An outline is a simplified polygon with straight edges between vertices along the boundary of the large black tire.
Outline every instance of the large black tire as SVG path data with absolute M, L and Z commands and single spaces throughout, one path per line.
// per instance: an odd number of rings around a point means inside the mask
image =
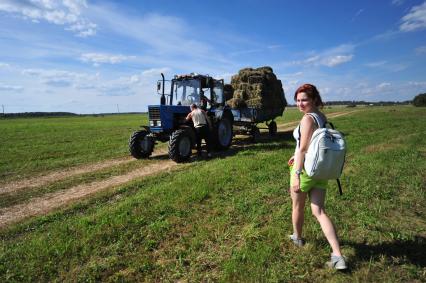
M 277 125 L 275 121 L 271 121 L 268 126 L 269 131 L 269 135 L 271 136 L 275 136 L 277 132 Z
M 231 120 L 227 117 L 223 117 L 217 124 L 215 128 L 215 136 L 214 140 L 216 141 L 216 147 L 221 150 L 229 148 L 232 142 L 233 134 L 233 128 Z
M 173 160 L 178 163 L 186 161 L 190 158 L 192 151 L 192 145 L 190 133 L 186 132 L 189 130 L 181 129 L 177 129 L 179 130 L 174 131 L 170 137 L 169 144 L 169 158 Z
M 135 158 L 139 159 L 144 158 L 148 158 L 152 153 L 154 149 L 154 141 L 152 137 L 148 136 L 149 132 L 145 130 L 139 130 L 141 131 L 137 131 L 132 134 L 129 140 L 129 150 L 131 155 Z
M 260 131 L 258 127 L 254 126 L 251 131 L 251 140 L 253 143 L 257 143 L 260 139 Z

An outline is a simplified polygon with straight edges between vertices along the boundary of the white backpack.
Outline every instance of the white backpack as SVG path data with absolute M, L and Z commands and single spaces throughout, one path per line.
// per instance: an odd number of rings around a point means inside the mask
M 322 125 L 320 124 L 321 118 L 315 113 L 307 113 L 314 118 L 318 126 L 318 129 L 314 131 L 307 152 L 305 156 L 304 167 L 306 174 L 314 179 L 324 180 L 333 179 L 338 179 L 341 175 L 345 161 L 346 149 L 346 144 L 342 133 L 334 129 L 334 127 L 330 122 L 331 129 L 325 127 L 326 122 Z M 338 180 L 339 188 L 340 190 L 340 183 Z

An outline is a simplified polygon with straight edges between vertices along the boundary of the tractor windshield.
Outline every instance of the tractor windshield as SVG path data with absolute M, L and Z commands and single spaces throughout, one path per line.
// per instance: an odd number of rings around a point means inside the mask
M 191 79 L 185 79 L 183 80 L 175 80 L 173 83 L 173 95 L 175 96 L 175 100 L 178 106 L 179 105 L 184 105 L 188 106 L 192 104 L 193 103 L 199 104 L 200 102 L 200 82 L 199 80 Z
M 212 94 L 212 100 L 216 103 L 221 104 L 224 102 L 223 85 L 223 81 L 216 81 L 214 85 L 213 91 Z

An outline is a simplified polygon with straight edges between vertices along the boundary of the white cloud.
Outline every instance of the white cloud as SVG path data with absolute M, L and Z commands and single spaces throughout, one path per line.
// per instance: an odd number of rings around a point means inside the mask
M 306 65 L 321 66 L 334 67 L 343 64 L 352 60 L 355 55 L 352 54 L 354 50 L 354 46 L 350 44 L 344 44 L 336 47 L 330 48 L 323 51 L 319 53 L 313 52 L 307 59 L 298 61 L 294 61 L 289 64 L 291 65 Z
M 401 20 L 402 22 L 399 28 L 401 31 L 406 32 L 414 31 L 420 29 L 426 28 L 426 2 L 424 2 L 424 3 L 417 6 L 412 7 L 409 13 L 402 18 Z
M 357 13 L 353 16 L 351 21 L 354 22 L 352 21 L 356 21 L 355 20 L 364 10 L 365 9 L 361 9 L 357 11 Z
M 9 91 L 18 92 L 23 90 L 24 88 L 22 86 L 8 85 L 0 83 L 0 91 Z
M 98 74 L 94 75 L 90 75 L 85 73 L 79 73 L 67 71 L 52 69 L 51 70 L 45 69 L 24 69 L 21 74 L 25 75 L 30 76 L 38 78 L 40 82 L 46 85 L 56 87 L 73 87 L 78 88 L 87 86 L 87 82 L 89 81 L 93 82 L 98 80 Z
M 114 55 L 103 53 L 85 53 L 81 55 L 80 60 L 84 62 L 89 62 L 93 63 L 94 66 L 98 66 L 103 63 L 114 64 L 120 63 L 126 60 L 136 57 L 132 56 L 125 56 L 120 54 L 118 55 Z
M 322 64 L 329 67 L 333 67 L 347 62 L 351 61 L 353 57 L 352 53 L 351 55 L 341 55 L 331 56 L 323 59 Z
M 157 60 L 171 55 L 177 55 L 182 58 L 190 51 L 191 58 L 199 58 L 211 60 L 224 60 L 221 56 L 212 51 L 212 47 L 208 44 L 206 40 L 198 40 L 206 34 L 201 30 L 199 30 L 189 24 L 182 18 L 154 13 L 149 13 L 136 18 L 122 13 L 115 7 L 108 6 L 108 4 L 90 6 L 91 14 L 102 27 L 104 31 L 111 32 L 135 40 L 144 47 L 151 48 L 155 54 L 161 54 Z
M 417 47 L 415 50 L 416 53 L 419 54 L 426 54 L 426 46 L 419 46 L 421 47 Z
M 368 67 L 372 67 L 373 68 L 382 66 L 386 64 L 387 62 L 383 60 L 384 61 L 369 62 L 371 63 L 364 64 Z
M 408 85 L 412 86 L 421 87 L 426 87 L 426 81 L 420 81 L 422 82 L 415 81 L 412 81 L 408 82 Z
M 386 82 L 382 82 L 384 83 L 379 83 L 381 84 L 377 85 L 377 89 L 380 90 L 386 89 L 390 87 L 391 85 L 391 83 Z
M 400 6 L 401 5 L 406 1 L 404 0 L 392 0 L 392 5 L 396 6 Z
M 389 72 L 399 72 L 403 70 L 407 69 L 407 64 L 401 63 L 393 63 L 383 60 L 384 61 L 379 61 L 367 63 L 364 65 L 371 68 L 377 68 L 388 71 Z
M 7 68 L 11 66 L 9 64 L 0 62 L 0 68 Z
M 65 0 L 61 1 L 45 0 L 23 0 L 19 1 L 7 0 L 2 0 L 0 4 L 0 11 L 20 15 L 25 19 L 30 20 L 36 23 L 43 21 L 53 24 L 65 26 L 65 29 L 74 32 L 74 34 L 80 37 L 87 37 L 96 34 L 97 25 L 93 23 L 83 16 L 82 13 L 83 9 L 87 8 L 87 4 L 85 0 Z

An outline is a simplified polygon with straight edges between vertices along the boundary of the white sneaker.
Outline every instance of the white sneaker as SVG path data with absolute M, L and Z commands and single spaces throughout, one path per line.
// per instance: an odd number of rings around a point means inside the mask
M 295 245 L 299 247 L 301 247 L 305 245 L 305 240 L 302 238 L 298 238 L 293 234 L 289 236 L 290 239 L 294 244 Z
M 325 263 L 330 268 L 340 270 L 344 270 L 348 268 L 347 266 L 346 259 L 345 260 L 344 256 L 339 256 L 331 255 L 331 260 Z

